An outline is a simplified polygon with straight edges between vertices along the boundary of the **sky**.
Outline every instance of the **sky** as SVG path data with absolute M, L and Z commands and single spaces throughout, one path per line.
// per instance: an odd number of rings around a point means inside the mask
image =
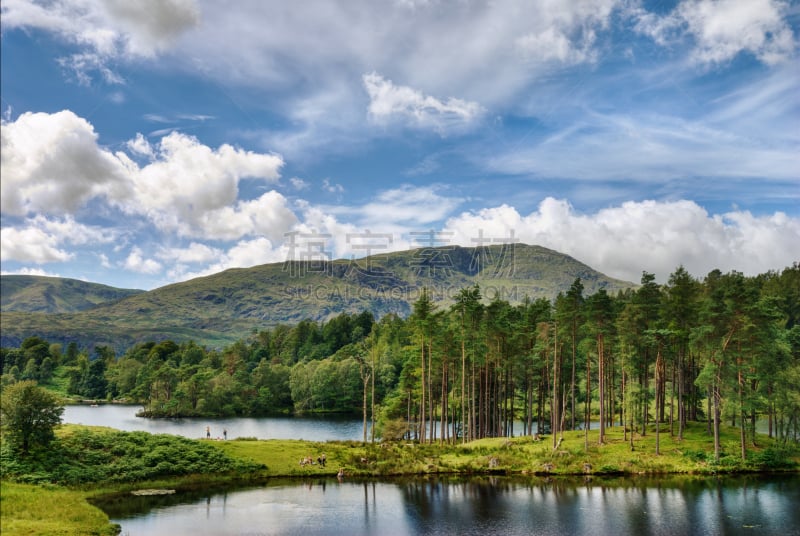
M 292 260 L 347 259 L 419 247 L 527 243 L 561 251 L 612 277 L 638 282 L 646 271 L 663 284 L 680 265 L 700 280 L 712 269 L 756 275 L 800 262 L 800 2 L 793 0 L 449 0 L 239 0 L 233 3 L 208 0 L 4 0 L 0 9 L 2 124 L 0 199 L 2 273 L 69 277 L 126 288 L 150 289 L 231 268 Z

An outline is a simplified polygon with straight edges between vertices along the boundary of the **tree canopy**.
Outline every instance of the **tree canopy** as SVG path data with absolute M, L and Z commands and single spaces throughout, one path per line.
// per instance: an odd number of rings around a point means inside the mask
M 35 446 L 47 447 L 54 438 L 54 429 L 60 422 L 64 409 L 56 395 L 38 386 L 34 380 L 24 380 L 4 387 L 0 399 L 0 410 L 2 414 L 2 424 L 3 434 L 13 447 L 26 454 Z

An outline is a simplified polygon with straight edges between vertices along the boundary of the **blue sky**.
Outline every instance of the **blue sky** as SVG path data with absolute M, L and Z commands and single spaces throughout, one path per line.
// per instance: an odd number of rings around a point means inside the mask
M 700 278 L 714 268 L 755 274 L 783 268 L 800 259 L 800 2 L 776 0 L 694 0 L 648 2 L 633 0 L 501 0 L 497 2 L 420 0 L 265 1 L 143 0 L 5 0 L 2 6 L 2 272 L 66 276 L 123 287 L 148 289 L 227 269 L 322 254 L 342 258 L 429 245 L 422 237 L 436 237 L 436 245 L 475 245 L 479 240 L 518 241 L 562 251 L 612 276 L 638 282 L 642 271 L 654 272 L 662 283 L 679 264 Z

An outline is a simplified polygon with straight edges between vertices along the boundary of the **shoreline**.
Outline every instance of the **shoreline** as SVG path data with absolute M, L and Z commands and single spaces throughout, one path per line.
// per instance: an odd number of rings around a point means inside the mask
M 795 475 L 800 473 L 800 451 L 794 443 L 787 450 L 774 439 L 758 436 L 758 446 L 750 447 L 752 456 L 745 463 L 728 453 L 738 452 L 738 428 L 724 427 L 723 456 L 718 464 L 713 461 L 713 438 L 706 435 L 704 423 L 691 423 L 682 442 L 662 429 L 660 440 L 660 454 L 655 454 L 655 434 L 649 430 L 646 436 L 634 435 L 634 450 L 630 451 L 630 437 L 619 427 L 606 430 L 606 443 L 598 444 L 598 431 L 589 431 L 589 450 L 585 450 L 585 437 L 582 431 L 567 432 L 554 450 L 550 434 L 537 441 L 529 436 L 510 438 L 487 438 L 463 444 L 423 444 L 412 442 L 362 443 L 358 441 L 325 441 L 244 438 L 225 440 L 190 439 L 75 425 L 63 425 L 57 434 L 64 440 L 71 437 L 96 436 L 123 443 L 128 434 L 147 434 L 141 437 L 182 445 L 193 445 L 218 453 L 239 468 L 227 471 L 209 470 L 199 473 L 177 474 L 175 467 L 157 478 L 87 481 L 67 485 L 44 481 L 37 483 L 20 483 L 7 478 L 2 479 L 2 523 L 5 534 L 50 533 L 52 526 L 64 527 L 57 533 L 69 536 L 90 533 L 113 536 L 118 529 L 96 505 L 104 497 L 116 497 L 122 500 L 136 490 L 176 490 L 176 494 L 202 488 L 252 486 L 279 480 L 299 481 L 317 478 L 335 480 L 341 470 L 345 480 L 394 480 L 406 478 L 472 478 L 491 477 L 530 478 L 550 482 L 579 478 L 611 482 L 617 479 L 693 479 L 769 475 Z M 324 454 L 326 465 L 312 464 L 301 465 L 300 461 L 310 458 L 315 461 Z M 49 506 L 57 502 L 67 506 L 55 511 Z M 786 452 L 788 457 L 781 459 L 775 457 L 775 452 Z M 176 464 L 162 459 L 169 466 Z

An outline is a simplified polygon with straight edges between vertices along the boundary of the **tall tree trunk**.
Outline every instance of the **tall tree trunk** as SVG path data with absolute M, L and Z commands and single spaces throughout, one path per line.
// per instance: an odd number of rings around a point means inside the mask
M 599 381 L 598 385 L 600 414 L 599 432 L 598 443 L 603 445 L 605 438 L 605 389 L 604 346 L 604 338 L 602 333 L 598 333 L 597 338 L 598 368 L 598 377 Z
M 714 423 L 713 422 L 714 444 L 714 458 L 716 463 L 719 463 L 721 450 L 720 439 L 721 398 L 721 371 L 722 367 L 721 362 L 717 365 L 717 371 L 713 387 Z
M 368 387 L 370 378 L 370 374 L 368 372 L 363 378 L 363 437 L 363 441 L 366 445 L 367 439 L 367 401 Z
M 561 383 L 560 378 L 559 363 L 557 343 L 557 324 L 554 324 L 555 331 L 553 349 L 554 349 L 553 362 L 552 396 L 551 401 L 552 406 L 551 413 L 551 430 L 552 434 L 553 448 L 557 447 L 557 436 L 559 431 L 560 413 L 559 405 L 560 401 L 559 388 Z
M 440 442 L 448 442 L 447 431 L 447 423 L 448 411 L 447 407 L 448 391 L 447 387 L 448 379 L 447 361 L 443 358 L 442 369 L 442 373 L 441 392 L 442 390 L 441 400 L 440 433 L 441 437 Z
M 570 410 L 571 408 L 571 430 L 575 430 L 576 424 L 575 420 L 576 418 L 576 360 L 577 330 L 576 323 L 573 318 L 572 327 L 572 356 L 571 379 L 570 383 L 571 403 Z
M 585 451 L 588 452 L 589 446 L 588 439 L 591 417 L 591 360 L 589 355 L 586 355 L 586 362 L 587 366 L 586 373 L 586 394 L 585 411 L 584 434 Z
M 661 346 L 660 343 L 657 352 L 655 370 L 655 384 L 656 388 L 655 399 L 655 432 L 656 436 L 655 447 L 655 454 L 660 456 L 660 423 L 661 421 L 659 417 L 662 403 L 661 391 L 663 388 L 663 384 L 662 380 L 664 375 L 663 357 L 662 356 Z
M 428 339 L 428 358 L 427 375 L 428 408 L 427 417 L 429 429 L 428 442 L 431 443 L 435 440 L 435 423 L 434 402 L 432 376 L 433 365 L 432 352 L 432 347 L 433 333 L 430 333 Z
M 465 394 L 466 380 L 466 353 L 465 344 L 464 321 L 462 316 L 461 360 L 461 439 L 462 444 L 466 442 L 466 428 L 467 424 L 466 407 L 466 398 Z
M 685 399 L 684 395 L 685 381 L 684 373 L 685 349 L 683 342 L 681 342 L 678 359 L 678 437 L 679 441 L 683 440 L 686 417 Z
M 425 352 L 425 339 L 423 334 L 421 341 L 421 376 L 420 380 L 421 386 L 420 415 L 420 422 L 418 425 L 420 431 L 418 432 L 420 444 L 425 442 L 425 431 L 426 419 L 425 406 L 426 400 L 425 393 L 426 395 Z

